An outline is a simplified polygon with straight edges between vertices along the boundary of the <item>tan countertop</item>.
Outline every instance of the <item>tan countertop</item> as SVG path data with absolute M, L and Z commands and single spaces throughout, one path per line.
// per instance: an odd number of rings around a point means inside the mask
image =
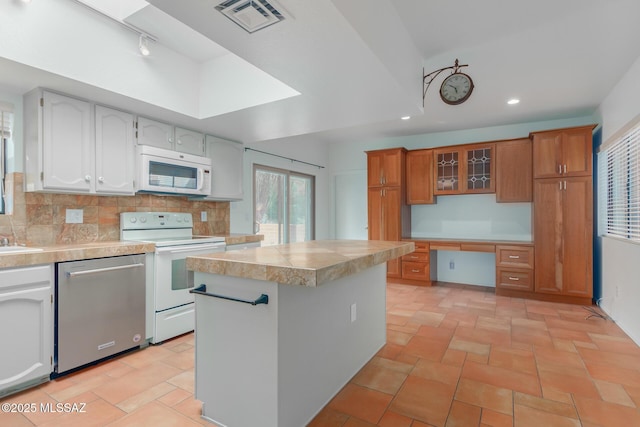
M 265 239 L 263 235 L 247 234 L 233 233 L 218 235 L 217 236 L 226 238 L 225 239 L 226 246 L 227 245 L 241 244 L 259 242 Z
M 187 257 L 187 268 L 199 272 L 217 274 L 312 287 L 347 276 L 412 252 L 415 246 L 413 242 L 400 242 L 357 240 L 319 240 L 281 245 L 246 249 L 239 251 L 223 252 Z
M 108 241 L 106 242 L 97 242 L 82 244 L 57 245 L 48 247 L 39 247 L 44 250 L 38 252 L 6 253 L 0 253 L 0 268 L 16 267 L 59 262 L 134 254 L 154 252 L 156 246 L 152 243 L 146 243 L 115 241 Z

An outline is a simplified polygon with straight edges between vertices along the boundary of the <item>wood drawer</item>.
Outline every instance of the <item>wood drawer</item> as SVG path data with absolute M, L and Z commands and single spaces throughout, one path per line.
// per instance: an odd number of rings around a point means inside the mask
M 415 245 L 415 252 L 429 252 L 430 249 L 429 244 L 428 242 L 420 241 L 413 241 Z
M 402 260 L 402 278 L 409 279 L 414 279 L 428 281 L 430 280 L 429 269 L 429 263 L 421 262 L 409 262 Z
M 534 287 L 533 270 L 523 269 L 501 269 L 497 269 L 496 282 L 496 287 L 506 289 L 511 289 L 527 291 L 533 291 Z
M 412 262 L 428 262 L 429 260 L 429 252 L 416 252 L 418 251 L 402 256 L 402 261 L 405 262 L 407 261 Z
M 484 252 L 490 253 L 494 253 L 496 248 L 495 245 L 490 244 L 476 243 L 461 243 L 460 248 L 461 251 Z
M 498 267 L 513 267 L 534 269 L 534 250 L 533 246 L 496 246 L 496 263 Z
M 436 242 L 431 242 L 430 245 L 430 249 L 432 250 L 453 251 L 460 251 L 460 244 L 458 243 Z

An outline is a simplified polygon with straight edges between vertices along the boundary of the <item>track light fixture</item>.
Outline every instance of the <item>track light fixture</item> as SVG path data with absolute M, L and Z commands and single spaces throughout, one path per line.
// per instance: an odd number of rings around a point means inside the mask
M 141 34 L 139 37 L 139 47 L 140 53 L 144 56 L 149 56 L 150 52 L 148 44 L 148 40 L 145 36 Z

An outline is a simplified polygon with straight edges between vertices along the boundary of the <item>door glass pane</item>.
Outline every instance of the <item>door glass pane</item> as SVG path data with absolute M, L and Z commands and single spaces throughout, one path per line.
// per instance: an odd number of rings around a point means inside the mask
M 257 233 L 264 235 L 263 245 L 271 245 L 286 243 L 285 228 L 285 214 L 286 194 L 285 189 L 286 175 L 280 172 L 262 169 L 255 170 L 255 193 L 254 198 L 255 220 L 257 224 Z
M 444 153 L 438 154 L 437 161 L 437 189 L 443 191 L 453 190 L 454 191 L 458 189 L 458 152 L 450 152 L 448 153 Z
M 254 168 L 254 210 L 255 232 L 264 235 L 263 246 L 295 242 L 300 242 L 314 239 L 314 176 L 257 165 Z
M 308 176 L 302 176 L 290 175 L 290 185 L 289 198 L 290 202 L 289 211 L 290 224 L 289 229 L 289 242 L 299 242 L 311 240 L 312 220 L 312 199 L 311 195 L 312 189 L 312 178 Z

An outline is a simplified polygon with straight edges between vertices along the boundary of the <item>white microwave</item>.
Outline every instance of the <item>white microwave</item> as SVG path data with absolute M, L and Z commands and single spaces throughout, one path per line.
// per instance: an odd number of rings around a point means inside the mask
M 136 149 L 138 172 L 137 191 L 156 193 L 186 195 L 209 196 L 211 189 L 211 159 L 206 157 L 183 153 L 151 146 L 139 145 Z

